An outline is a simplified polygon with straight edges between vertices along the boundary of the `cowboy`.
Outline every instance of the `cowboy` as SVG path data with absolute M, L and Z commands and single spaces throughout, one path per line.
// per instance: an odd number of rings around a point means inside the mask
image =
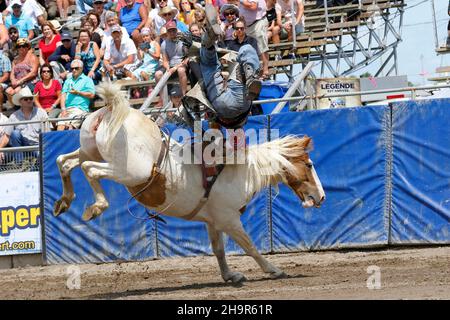
M 216 115 L 216 121 L 220 124 L 228 128 L 234 128 L 241 127 L 246 120 L 251 107 L 251 102 L 258 97 L 261 87 L 261 81 L 256 77 L 259 71 L 260 65 L 256 50 L 250 45 L 244 45 L 240 48 L 236 59 L 238 63 L 234 65 L 227 80 L 224 79 L 221 73 L 221 67 L 216 50 L 216 42 L 219 37 L 223 37 L 223 33 L 217 20 L 217 10 L 210 4 L 206 4 L 205 8 L 207 21 L 206 26 L 206 31 L 203 35 L 200 51 L 200 65 L 207 98 Z

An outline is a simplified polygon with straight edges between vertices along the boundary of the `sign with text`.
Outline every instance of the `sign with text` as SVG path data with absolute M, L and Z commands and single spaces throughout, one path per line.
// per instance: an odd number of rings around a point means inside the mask
M 319 97 L 325 94 L 348 93 L 356 92 L 360 91 L 360 80 L 357 78 L 322 78 L 316 80 L 316 95 Z M 360 95 L 355 95 L 351 96 L 343 96 L 339 97 L 319 98 L 317 109 L 324 109 L 361 106 L 361 99 Z
M 39 172 L 28 172 L 26 173 L 12 173 L 0 174 L 0 256 L 5 255 L 11 255 L 37 253 L 41 252 L 41 237 L 40 214 L 39 197 L 40 199 L 39 184 Z

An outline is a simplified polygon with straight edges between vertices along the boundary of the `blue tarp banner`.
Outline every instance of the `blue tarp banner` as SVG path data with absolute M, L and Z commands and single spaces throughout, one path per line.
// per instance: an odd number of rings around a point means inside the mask
M 450 243 L 450 99 L 437 99 L 415 102 L 393 103 L 392 129 L 393 133 L 392 203 L 391 236 L 391 243 L 396 244 L 427 243 Z
M 53 217 L 53 204 L 62 195 L 62 183 L 56 163 L 57 156 L 74 151 L 79 147 L 79 130 L 74 131 L 50 132 L 43 135 L 43 176 L 46 258 L 48 263 L 86 263 L 107 262 L 121 260 L 144 260 L 156 257 L 156 243 L 155 222 L 135 220 L 128 212 L 127 200 L 130 196 L 127 190 L 123 186 L 108 180 L 102 180 L 101 184 L 105 191 L 111 206 L 99 217 L 89 222 L 84 222 L 81 217 L 85 209 L 95 201 L 92 190 L 79 167 L 73 170 L 72 179 L 76 196 L 70 209 L 58 217 Z M 128 208 L 137 216 L 146 217 L 144 210 L 133 198 Z
M 274 251 L 278 252 L 309 249 L 314 250 L 344 247 L 369 246 L 386 244 L 388 237 L 388 220 L 384 213 L 385 199 L 385 188 L 386 128 L 389 112 L 388 107 L 363 107 L 310 111 L 299 113 L 288 113 L 271 116 L 270 122 L 271 132 L 278 128 L 280 137 L 290 134 L 307 135 L 313 138 L 315 148 L 310 154 L 326 194 L 326 200 L 320 209 L 303 209 L 297 197 L 289 188 L 282 186 L 278 195 L 274 190 L 272 203 L 273 245 Z

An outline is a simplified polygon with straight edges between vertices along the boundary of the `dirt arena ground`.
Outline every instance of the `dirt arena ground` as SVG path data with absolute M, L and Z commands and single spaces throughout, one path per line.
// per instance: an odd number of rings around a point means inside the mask
M 298 253 L 267 255 L 268 259 L 289 274 L 288 278 L 273 280 L 263 273 L 251 258 L 244 256 L 232 256 L 228 258 L 231 268 L 245 273 L 249 281 L 239 286 L 224 283 L 221 279 L 215 257 L 178 258 L 141 262 L 79 265 L 81 272 L 80 289 L 67 289 L 68 265 L 23 268 L 0 270 L 0 299 L 450 299 L 450 246 L 444 247 L 408 248 L 362 251 Z M 367 272 L 370 266 L 380 267 L 381 289 L 368 290 L 367 281 L 371 275 Z

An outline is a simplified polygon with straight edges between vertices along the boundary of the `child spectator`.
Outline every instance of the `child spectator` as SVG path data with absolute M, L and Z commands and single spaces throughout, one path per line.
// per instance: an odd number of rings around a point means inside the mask
M 130 77 L 136 80 L 153 80 L 157 68 L 159 64 L 160 54 L 160 47 L 159 43 L 156 39 L 154 32 L 151 32 L 149 28 L 143 28 L 141 33 L 143 41 L 140 45 L 138 52 L 138 57 L 142 63 L 139 67 L 129 74 Z
M 101 80 L 101 75 L 100 68 L 101 60 L 100 49 L 96 43 L 90 40 L 91 38 L 90 32 L 86 29 L 81 29 L 79 33 L 78 42 L 76 46 L 76 50 L 75 59 L 80 59 L 83 63 L 83 73 L 93 80 L 95 85 Z
M 46 111 L 50 118 L 56 118 L 59 114 L 61 109 L 56 109 L 59 105 L 61 97 L 61 93 L 62 87 L 59 81 L 55 80 L 52 67 L 48 64 L 44 64 L 40 70 L 40 76 L 41 80 L 37 82 L 34 91 L 35 96 L 34 98 L 35 104 L 38 108 L 42 108 L 45 112 Z

